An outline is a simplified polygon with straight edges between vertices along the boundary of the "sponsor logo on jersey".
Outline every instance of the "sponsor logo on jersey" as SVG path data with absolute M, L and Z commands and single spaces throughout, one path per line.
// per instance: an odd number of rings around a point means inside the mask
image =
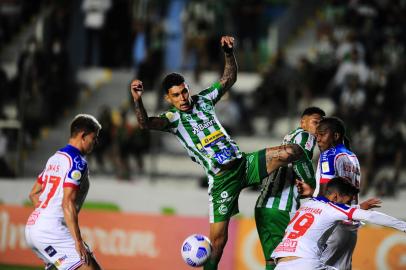
M 322 167 L 321 165 L 322 169 L 322 172 L 329 172 L 330 170 L 329 166 L 329 162 L 327 161 L 323 162 L 322 163 Z
M 218 209 L 218 210 L 221 215 L 223 215 L 227 214 L 228 210 L 227 206 L 226 206 L 222 204 Z
M 305 149 L 309 151 L 311 151 L 313 145 L 310 135 L 309 138 L 307 141 L 305 145 Z
M 226 135 L 219 130 L 216 131 L 207 136 L 202 139 L 201 138 L 201 143 L 203 147 L 209 147 L 214 145 L 219 141 Z
M 206 120 L 204 123 L 193 126 L 193 131 L 192 131 L 195 135 L 202 131 L 203 130 L 212 126 L 215 124 L 215 120 L 213 119 L 209 120 Z
M 232 197 L 229 197 L 229 195 L 227 191 L 222 191 L 220 195 L 222 199 L 215 202 L 221 204 L 222 204 L 226 202 L 230 202 L 232 199 Z
M 223 149 L 222 149 L 216 153 L 215 153 L 213 157 L 214 157 L 219 164 L 223 164 L 232 157 L 233 157 L 233 148 L 225 148 Z
M 68 258 L 67 255 L 64 255 L 64 256 L 60 258 L 57 260 L 56 261 L 54 264 L 57 268 L 58 267 L 62 265 L 64 261 Z
M 82 175 L 80 171 L 78 170 L 74 170 L 73 172 L 72 170 L 71 176 L 73 180 L 80 180 Z
M 284 241 L 279 244 L 275 250 L 275 252 L 295 252 L 297 247 L 297 242 L 296 240 L 292 240 L 288 238 L 284 240 Z
M 44 249 L 44 251 L 49 255 L 47 256 L 53 257 L 56 253 L 57 255 L 57 251 L 51 246 L 49 246 Z

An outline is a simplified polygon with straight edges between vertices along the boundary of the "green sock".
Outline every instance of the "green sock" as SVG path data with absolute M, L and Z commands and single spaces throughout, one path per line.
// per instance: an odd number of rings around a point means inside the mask
M 204 266 L 204 270 L 217 270 L 218 268 L 218 262 L 212 261 L 213 260 L 208 260 Z

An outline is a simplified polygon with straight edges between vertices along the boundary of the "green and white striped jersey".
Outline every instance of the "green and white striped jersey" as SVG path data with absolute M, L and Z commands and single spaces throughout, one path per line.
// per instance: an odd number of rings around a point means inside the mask
M 214 106 L 225 92 L 222 88 L 220 83 L 216 82 L 210 87 L 200 92 L 198 95 L 192 96 L 192 110 L 185 112 L 180 111 L 174 107 L 171 108 L 165 113 L 158 116 L 168 119 L 170 123 L 165 131 L 169 132 L 174 134 L 182 145 L 187 151 L 192 160 L 202 165 L 210 178 L 221 171 L 221 165 L 224 165 L 237 158 L 241 158 L 242 154 L 237 145 L 230 137 L 220 123 L 216 116 Z
M 312 162 L 313 153 L 316 142 L 315 136 L 314 136 L 301 128 L 298 128 L 285 136 L 283 140 L 283 144 L 298 144 L 304 151 L 305 155 L 299 160 L 280 168 L 272 173 L 263 183 L 260 195 L 257 201 L 256 207 L 261 207 L 272 208 L 290 212 L 295 211 L 299 208 L 300 202 L 297 189 L 295 185 L 295 179 L 301 179 L 310 185 L 315 188 L 316 183 L 314 170 Z

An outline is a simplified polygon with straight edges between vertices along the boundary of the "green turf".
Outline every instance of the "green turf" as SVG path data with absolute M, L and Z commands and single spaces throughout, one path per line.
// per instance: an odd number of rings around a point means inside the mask
M 176 210 L 172 207 L 162 207 L 161 209 L 161 213 L 164 215 L 174 215 L 176 214 Z
M 42 270 L 45 268 L 43 267 L 34 267 L 22 266 L 6 265 L 0 265 L 0 270 Z
M 88 201 L 90 202 L 85 202 L 82 208 L 82 209 L 91 210 L 99 210 L 113 212 L 120 212 L 120 210 L 119 206 L 113 203 L 107 202 L 100 202 Z M 27 200 L 25 201 L 24 202 L 24 206 L 28 207 L 32 207 L 32 203 L 28 200 Z
M 85 202 L 82 208 L 82 209 L 91 210 L 98 210 L 114 212 L 120 212 L 120 210 L 119 206 L 113 203 L 107 202 L 96 202 L 88 201 L 90 202 Z

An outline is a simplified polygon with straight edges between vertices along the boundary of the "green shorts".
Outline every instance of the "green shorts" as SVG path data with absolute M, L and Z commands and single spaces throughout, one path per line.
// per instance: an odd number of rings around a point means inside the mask
M 273 251 L 281 241 L 283 239 L 285 232 L 290 220 L 290 212 L 277 209 L 261 207 L 255 207 L 255 217 L 256 225 L 258 233 L 262 248 L 264 254 L 265 260 L 271 260 L 271 255 Z
M 214 223 L 228 220 L 235 214 L 239 213 L 238 202 L 238 198 L 240 193 L 243 188 L 260 184 L 262 179 L 267 176 L 265 149 L 259 151 L 246 154 L 244 153 L 240 162 L 236 164 L 233 168 L 222 172 L 218 175 L 214 176 L 209 187 L 209 197 L 210 223 Z

